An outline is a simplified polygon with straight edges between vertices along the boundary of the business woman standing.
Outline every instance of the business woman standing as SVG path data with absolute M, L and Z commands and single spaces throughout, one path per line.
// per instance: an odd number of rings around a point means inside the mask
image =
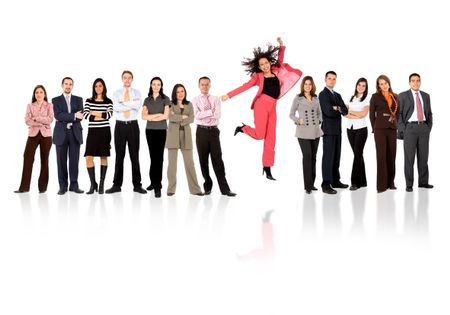
M 314 185 L 314 183 L 316 176 L 316 157 L 320 138 L 323 134 L 320 126 L 322 119 L 322 117 L 319 100 L 315 93 L 316 87 L 312 77 L 310 76 L 305 76 L 302 81 L 300 86 L 301 92 L 294 98 L 290 113 L 290 117 L 296 125 L 296 134 L 303 156 L 303 168 L 304 188 L 306 193 L 310 194 L 312 190 L 318 190 Z
M 187 94 L 185 88 L 182 84 L 176 84 L 173 89 L 172 94 L 172 105 L 169 116 L 169 124 L 165 146 L 168 150 L 169 163 L 167 171 L 168 183 L 167 195 L 171 196 L 175 194 L 177 181 L 176 175 L 177 171 L 177 158 L 178 150 L 181 150 L 183 157 L 186 175 L 190 193 L 194 195 L 203 196 L 203 194 L 197 180 L 193 157 L 193 147 L 191 130 L 190 125 L 194 120 L 194 112 L 193 105 L 187 99 Z
M 86 165 L 91 184 L 90 188 L 87 194 L 93 194 L 96 190 L 100 194 L 104 194 L 104 184 L 108 163 L 107 157 L 110 156 L 111 140 L 111 134 L 109 120 L 112 116 L 113 108 L 113 101 L 107 97 L 107 88 L 103 79 L 97 78 L 94 82 L 92 88 L 92 97 L 86 100 L 86 103 L 84 109 L 84 118 L 89 121 L 88 135 L 86 141 L 86 150 L 84 155 L 86 159 Z M 98 186 L 95 177 L 95 171 L 94 156 L 99 156 L 101 161 L 100 176 L 100 185 Z
M 51 124 L 54 118 L 53 105 L 48 102 L 46 90 L 42 85 L 38 85 L 33 89 L 32 102 L 27 106 L 25 118 L 25 123 L 29 126 L 28 137 L 24 153 L 24 158 L 21 183 L 19 189 L 14 192 L 19 193 L 29 192 L 35 152 L 38 146 L 40 146 L 40 156 L 41 168 L 38 183 L 38 188 L 40 193 L 44 193 L 47 189 L 49 176 L 48 159 L 52 143 L 52 136 Z
M 353 94 L 348 105 L 348 113 L 345 117 L 348 119 L 347 128 L 347 134 L 354 156 L 351 177 L 351 185 L 350 190 L 354 191 L 362 187 L 366 187 L 367 183 L 363 153 L 364 148 L 368 135 L 367 126 L 365 118 L 369 112 L 370 98 L 368 95 L 368 82 L 364 77 L 357 80 L 354 94 Z
M 397 113 L 398 109 L 397 96 L 392 90 L 389 78 L 385 75 L 381 75 L 377 78 L 376 85 L 377 93 L 373 94 L 370 103 L 370 119 L 375 138 L 377 162 L 377 191 L 380 193 L 390 189 L 396 189 L 394 182 L 395 176 L 396 143 L 397 129 Z
M 147 190 L 154 190 L 156 199 L 161 197 L 163 164 L 164 156 L 164 148 L 166 140 L 167 128 L 167 120 L 169 116 L 169 112 L 171 103 L 169 98 L 163 93 L 163 83 L 160 77 L 154 77 L 151 81 L 148 96 L 144 101 L 142 112 L 142 119 L 147 120 L 146 133 L 146 137 L 151 160 L 149 173 L 150 179 L 150 184 L 147 188 Z

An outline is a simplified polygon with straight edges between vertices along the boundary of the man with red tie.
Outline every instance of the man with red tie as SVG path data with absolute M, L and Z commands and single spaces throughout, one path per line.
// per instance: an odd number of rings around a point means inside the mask
M 419 90 L 421 85 L 421 79 L 419 74 L 414 73 L 409 76 L 409 82 L 411 89 L 399 94 L 398 102 L 399 104 L 398 127 L 398 138 L 404 140 L 404 170 L 406 182 L 406 192 L 413 192 L 414 172 L 414 163 L 417 154 L 418 178 L 418 184 L 419 188 L 426 188 L 430 189 L 434 186 L 429 184 L 428 158 L 429 154 L 429 139 L 433 121 L 429 94 Z

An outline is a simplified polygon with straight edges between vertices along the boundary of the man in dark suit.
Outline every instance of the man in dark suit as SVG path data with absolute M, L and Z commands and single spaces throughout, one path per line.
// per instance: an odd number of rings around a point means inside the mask
M 325 76 L 326 87 L 319 94 L 319 99 L 322 112 L 323 122 L 322 121 L 323 139 L 322 175 L 323 178 L 322 187 L 323 192 L 329 194 L 335 194 L 338 192 L 334 188 L 347 188 L 348 184 L 343 184 L 340 180 L 340 175 L 339 170 L 341 151 L 341 135 L 342 131 L 341 124 L 341 115 L 348 115 L 348 109 L 344 103 L 341 96 L 333 90 L 336 83 L 337 74 L 333 71 L 328 71 Z
M 69 156 L 69 168 L 70 180 L 69 191 L 77 193 L 85 192 L 78 187 L 78 170 L 80 146 L 83 142 L 81 121 L 83 118 L 83 102 L 82 98 L 71 94 L 73 87 L 73 79 L 69 77 L 65 77 L 62 81 L 63 94 L 52 99 L 56 123 L 54 128 L 53 141 L 56 147 L 59 188 L 58 194 L 63 195 L 67 192 L 68 186 L 67 160 Z
M 429 139 L 433 121 L 429 94 L 419 90 L 421 83 L 420 74 L 414 73 L 409 76 L 409 82 L 411 89 L 399 94 L 398 134 L 398 138 L 404 140 L 404 170 L 406 182 L 406 192 L 413 192 L 414 170 L 414 164 L 416 153 L 418 162 L 419 187 L 424 188 L 434 188 L 429 183 L 428 159 L 429 153 Z

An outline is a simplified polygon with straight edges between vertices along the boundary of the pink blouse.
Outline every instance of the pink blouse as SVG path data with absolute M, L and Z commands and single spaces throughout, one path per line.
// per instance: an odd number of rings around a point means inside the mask
M 35 137 L 38 133 L 40 131 L 43 137 L 51 137 L 52 135 L 51 124 L 54 118 L 53 105 L 50 103 L 44 101 L 40 108 L 39 107 L 36 102 L 31 104 L 28 104 L 25 117 L 25 122 L 29 127 L 29 137 Z

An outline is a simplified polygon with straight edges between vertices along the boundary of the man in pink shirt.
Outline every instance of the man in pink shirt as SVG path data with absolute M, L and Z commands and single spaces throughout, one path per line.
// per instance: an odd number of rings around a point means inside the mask
M 230 189 L 225 176 L 225 169 L 222 157 L 218 125 L 220 117 L 220 108 L 221 104 L 219 98 L 209 94 L 211 83 L 209 77 L 201 77 L 199 80 L 199 86 L 201 94 L 192 100 L 195 113 L 195 118 L 197 125 L 196 138 L 196 142 L 202 174 L 205 181 L 203 185 L 206 196 L 211 193 L 213 183 L 209 173 L 209 156 L 211 156 L 212 163 L 222 195 L 226 195 L 230 197 L 237 196 Z

